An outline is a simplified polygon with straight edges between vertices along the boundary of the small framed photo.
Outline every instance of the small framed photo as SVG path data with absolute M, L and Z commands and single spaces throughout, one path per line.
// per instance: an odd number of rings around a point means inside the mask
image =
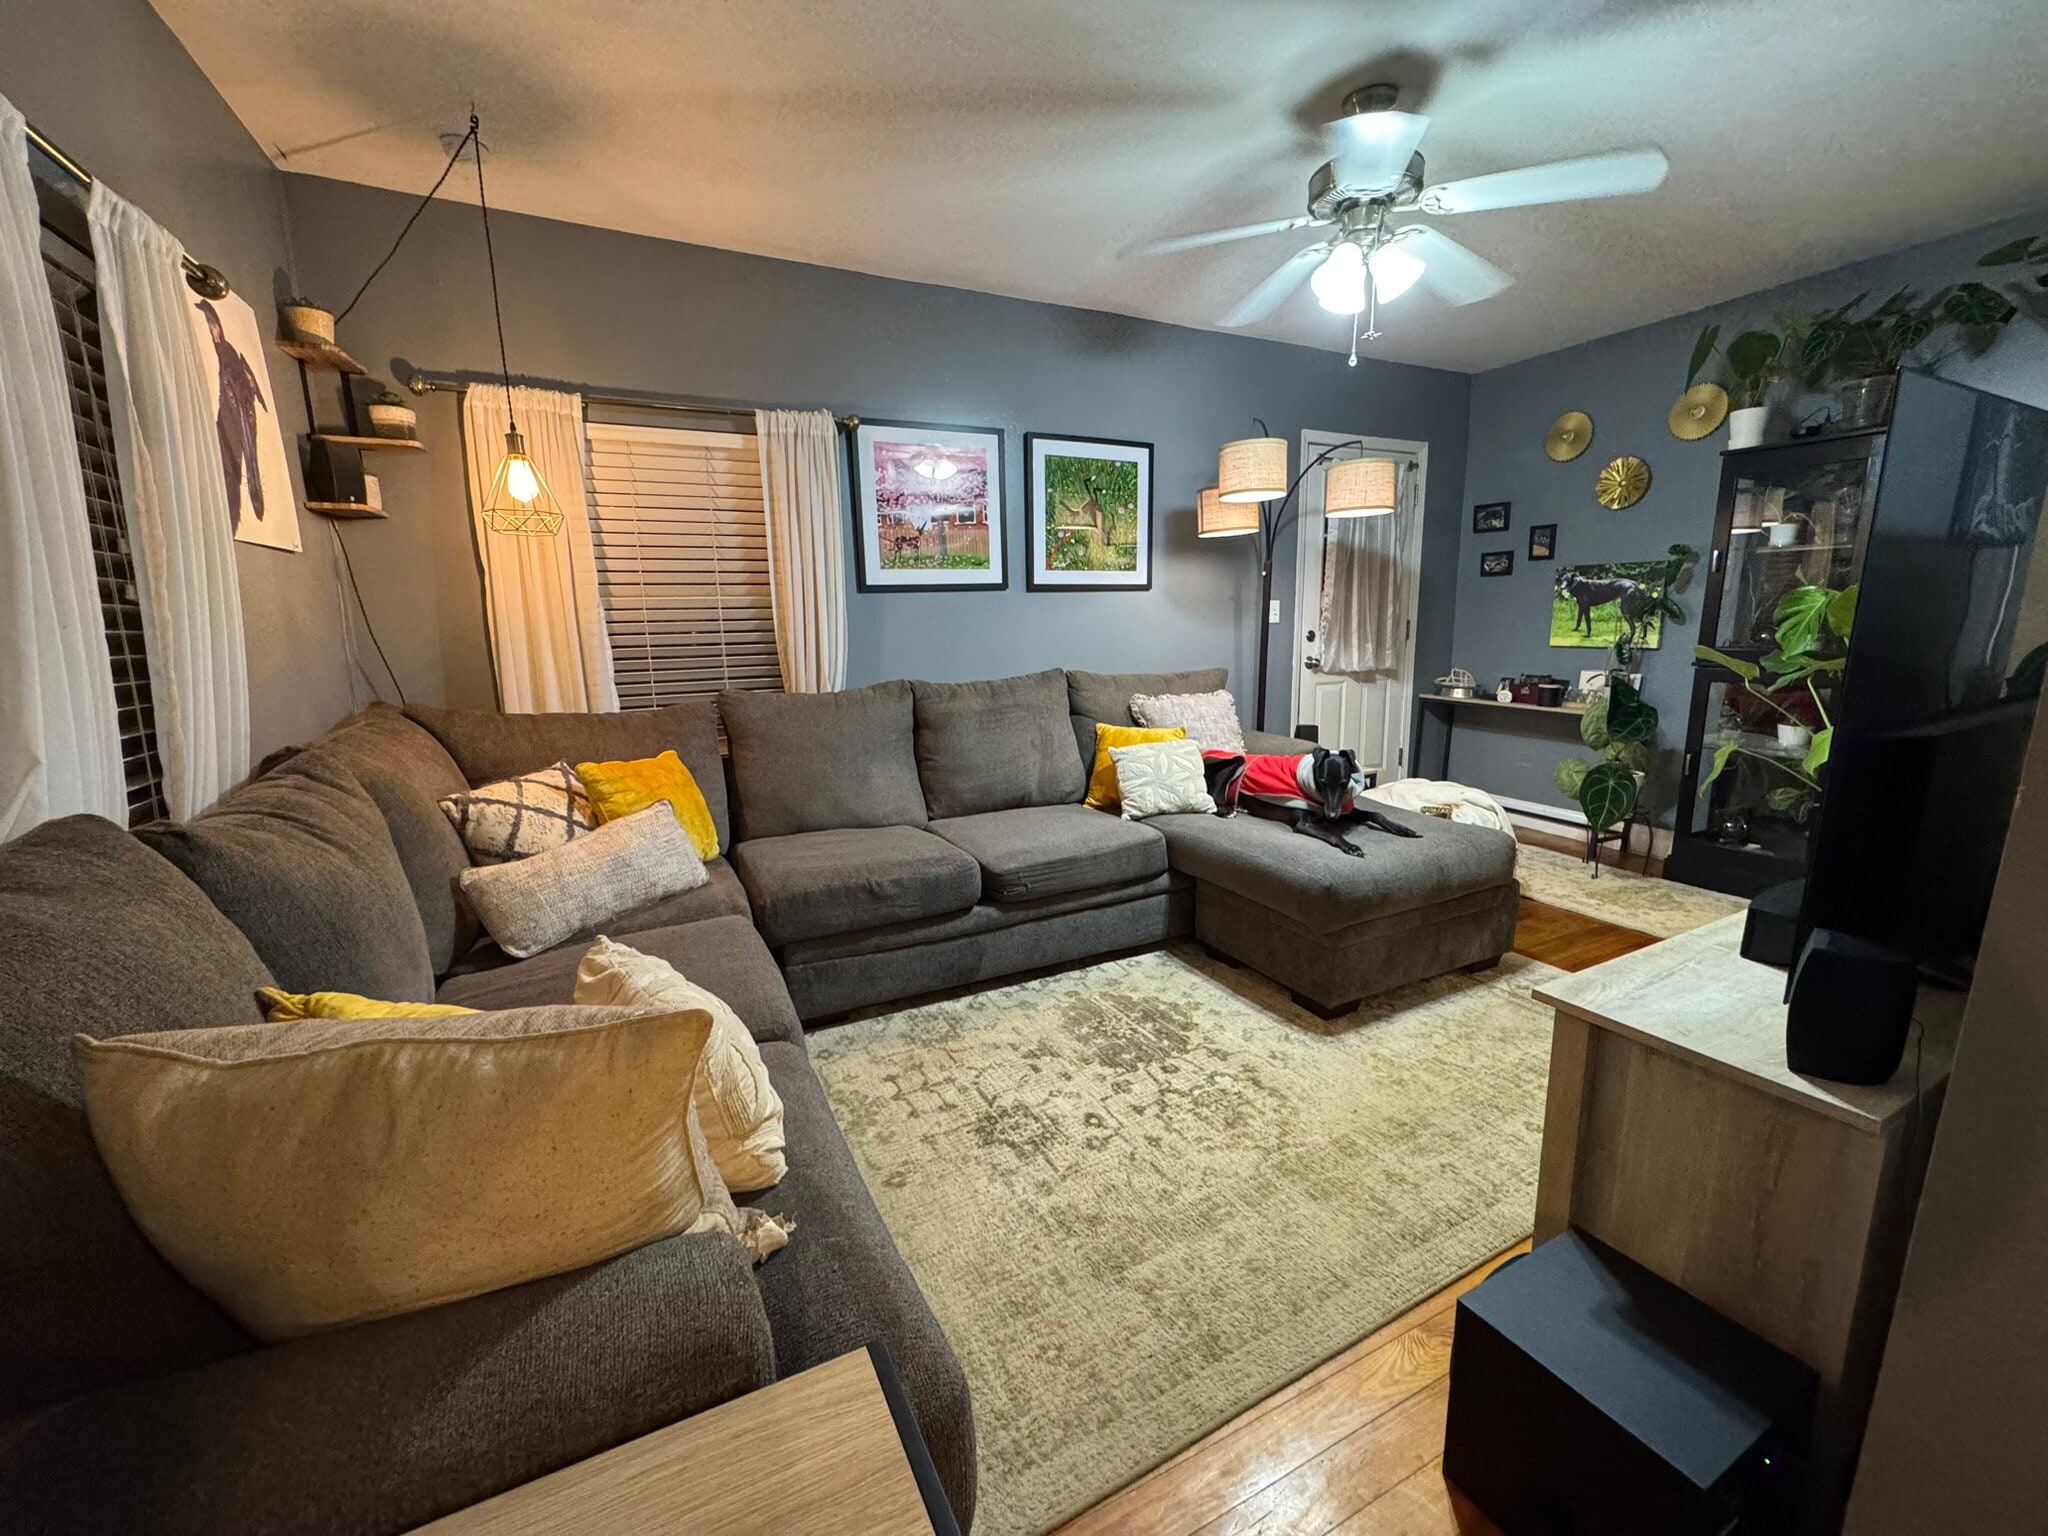
M 861 592 L 917 592 L 1006 589 L 1007 581 L 1002 431 L 921 423 L 863 420 L 847 434 L 852 486 L 858 587 Z
M 1027 585 L 1030 590 L 1103 591 L 1150 589 L 1153 533 L 1151 470 L 1154 446 L 1148 443 L 1070 438 L 1027 432 Z
M 1510 526 L 1511 502 L 1499 502 L 1476 504 L 1473 509 L 1473 533 L 1490 533 L 1507 531 Z
M 1482 552 L 1480 559 L 1480 576 L 1485 577 L 1499 577 L 1513 574 L 1515 556 L 1512 550 Z
M 1528 558 L 1531 562 L 1554 560 L 1557 524 L 1542 525 L 1532 525 L 1529 531 Z

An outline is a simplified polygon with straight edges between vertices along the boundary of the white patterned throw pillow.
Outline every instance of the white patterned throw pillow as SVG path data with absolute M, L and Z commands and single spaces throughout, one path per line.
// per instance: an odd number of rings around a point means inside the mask
M 1246 744 L 1233 696 L 1225 689 L 1207 693 L 1162 695 L 1133 695 L 1128 706 L 1137 725 L 1156 728 L 1181 727 L 1201 751 L 1245 753 Z
M 1192 740 L 1171 740 L 1108 749 L 1116 770 L 1123 818 L 1132 819 L 1177 812 L 1215 813 L 1217 807 L 1206 786 L 1202 754 Z
M 476 865 L 494 865 L 521 859 L 562 846 L 593 831 L 596 823 L 584 784 L 566 760 L 541 770 L 445 797 L 439 802 Z

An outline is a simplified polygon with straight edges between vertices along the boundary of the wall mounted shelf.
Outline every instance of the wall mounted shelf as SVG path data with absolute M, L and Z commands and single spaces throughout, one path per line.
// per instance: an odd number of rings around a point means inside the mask
M 336 345 L 307 340 L 279 338 L 276 343 L 280 350 L 309 368 L 319 371 L 351 375 L 364 375 L 368 371 L 351 356 Z
M 363 451 L 425 451 L 427 444 L 416 438 L 402 438 L 372 435 L 358 435 L 323 432 L 315 432 L 307 435 L 315 440 L 353 446 Z
M 389 515 L 385 509 L 362 503 L 309 500 L 303 504 L 307 511 L 320 513 L 331 517 L 357 519 L 382 519 Z

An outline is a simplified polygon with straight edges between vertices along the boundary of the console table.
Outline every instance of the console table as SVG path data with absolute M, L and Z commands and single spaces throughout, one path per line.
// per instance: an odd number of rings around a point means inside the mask
M 1821 1379 L 1813 1445 L 1810 1512 L 1817 1526 L 1838 1518 L 1855 1462 L 1965 997 L 1924 987 L 1916 1013 L 1921 1029 L 1891 1083 L 1863 1088 L 1799 1076 L 1784 1063 L 1784 972 L 1739 956 L 1743 917 L 1736 915 L 1548 984 L 1534 994 L 1556 1010 L 1535 1222 L 1538 1244 L 1570 1227 L 1589 1233 L 1815 1368 Z
M 642 1533 L 715 1531 L 730 1536 L 831 1536 L 854 1531 L 880 1536 L 960 1536 L 886 1351 L 872 1344 L 418 1528 L 413 1536 L 524 1536 L 574 1532 L 581 1536 L 638 1536 Z

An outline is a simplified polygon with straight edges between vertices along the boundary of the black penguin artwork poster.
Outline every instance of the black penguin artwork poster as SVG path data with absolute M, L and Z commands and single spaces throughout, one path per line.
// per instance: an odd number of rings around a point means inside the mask
M 251 307 L 233 293 L 217 299 L 194 296 L 191 317 L 214 423 L 233 536 L 237 541 L 297 552 L 302 548 L 295 495 L 279 425 L 263 339 Z

